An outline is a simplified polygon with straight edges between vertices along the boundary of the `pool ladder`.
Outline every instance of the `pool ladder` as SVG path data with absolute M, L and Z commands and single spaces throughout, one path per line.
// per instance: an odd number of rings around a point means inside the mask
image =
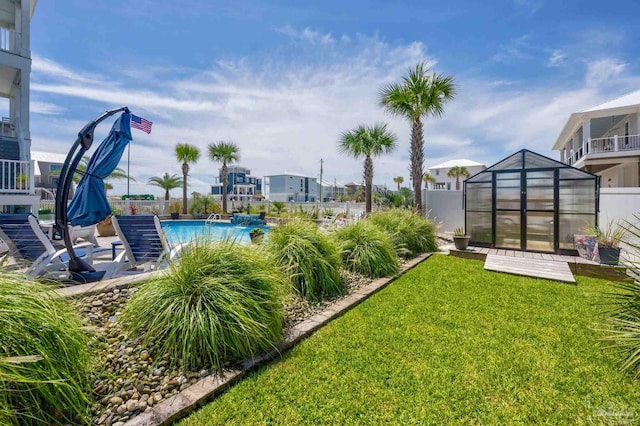
M 213 213 L 209 215 L 205 222 L 206 223 L 212 223 L 216 221 L 220 221 L 221 219 L 221 215 L 217 213 Z

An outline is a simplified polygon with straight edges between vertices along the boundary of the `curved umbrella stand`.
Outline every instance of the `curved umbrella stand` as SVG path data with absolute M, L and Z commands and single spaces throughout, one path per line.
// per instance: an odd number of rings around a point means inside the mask
M 86 124 L 79 133 L 77 138 L 67 156 L 61 171 L 57 187 L 55 205 L 55 225 L 58 231 L 63 238 L 66 249 L 69 255 L 69 271 L 73 280 L 84 282 L 88 282 L 100 280 L 104 274 L 104 271 L 97 271 L 90 265 L 77 256 L 72 244 L 68 228 L 68 199 L 69 193 L 75 172 L 77 171 L 77 167 L 84 154 L 89 150 L 93 143 L 95 129 L 97 125 L 109 117 L 119 112 L 129 113 L 128 107 L 125 106 L 107 111 L 95 119 Z

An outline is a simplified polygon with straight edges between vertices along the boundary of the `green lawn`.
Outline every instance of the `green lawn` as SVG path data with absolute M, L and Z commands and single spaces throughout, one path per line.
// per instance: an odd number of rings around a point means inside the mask
M 180 425 L 235 424 L 378 424 L 540 424 L 601 424 L 616 418 L 640 415 L 640 383 L 619 371 L 615 358 L 602 348 L 597 331 L 600 293 L 611 289 L 606 281 L 579 277 L 577 286 L 483 271 L 483 262 L 436 255 L 342 317 L 334 321 L 275 362 L 252 373 L 214 401 L 184 420 Z

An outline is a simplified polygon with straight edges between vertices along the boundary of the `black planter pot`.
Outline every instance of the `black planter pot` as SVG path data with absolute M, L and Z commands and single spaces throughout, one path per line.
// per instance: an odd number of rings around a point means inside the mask
M 614 266 L 619 264 L 619 260 L 621 248 L 617 248 L 599 247 L 598 249 L 600 257 L 600 263 L 607 265 L 614 265 Z
M 255 232 L 251 231 L 249 235 L 250 235 L 251 242 L 254 243 L 258 244 L 261 243 L 264 237 L 264 232 Z
M 466 250 L 468 246 L 470 240 L 470 236 L 454 236 L 454 244 L 456 249 L 459 250 Z
M 173 213 L 172 211 L 171 215 L 171 219 L 175 220 L 179 219 L 180 215 L 179 213 Z

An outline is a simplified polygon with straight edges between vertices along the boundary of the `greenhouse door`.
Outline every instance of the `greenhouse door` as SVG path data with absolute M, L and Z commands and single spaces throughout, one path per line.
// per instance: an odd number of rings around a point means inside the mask
M 494 245 L 498 248 L 546 252 L 555 252 L 556 231 L 555 222 L 557 190 L 555 184 L 555 171 L 551 169 L 547 170 L 538 169 L 534 171 L 496 171 L 494 180 L 495 192 Z
M 556 221 L 555 213 L 557 209 L 556 171 L 550 169 L 548 170 L 525 171 L 524 181 L 526 185 L 523 206 L 523 244 L 525 251 L 555 252 L 556 231 L 555 227 Z
M 494 239 L 495 246 L 501 248 L 516 249 L 518 250 L 522 249 L 522 197 L 522 171 L 496 171 L 494 174 L 494 213 L 495 211 L 493 229 L 495 230 Z

